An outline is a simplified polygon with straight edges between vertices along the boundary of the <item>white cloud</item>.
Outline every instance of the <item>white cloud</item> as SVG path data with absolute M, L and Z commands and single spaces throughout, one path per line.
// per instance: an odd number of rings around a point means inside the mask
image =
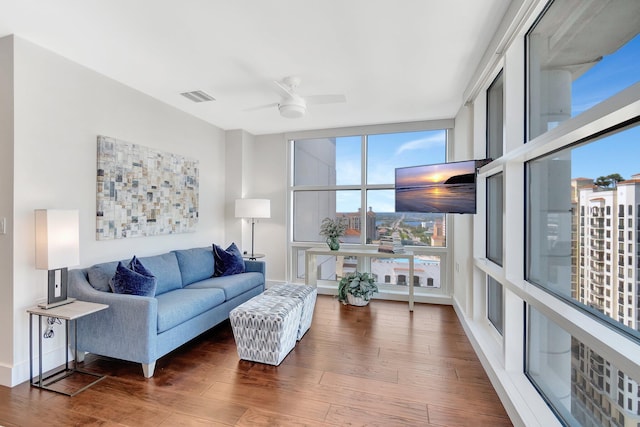
M 398 155 L 406 151 L 415 150 L 420 150 L 434 148 L 439 148 L 443 142 L 443 138 L 441 134 L 409 141 L 401 145 L 396 151 L 395 155 Z

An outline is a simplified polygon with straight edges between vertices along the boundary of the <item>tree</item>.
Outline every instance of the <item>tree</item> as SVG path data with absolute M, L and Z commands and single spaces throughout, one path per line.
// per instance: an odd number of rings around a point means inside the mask
M 597 187 L 605 189 L 612 188 L 616 188 L 618 182 L 624 181 L 624 179 L 621 175 L 617 173 L 613 173 L 606 176 L 601 176 L 596 179 L 594 183 Z
M 614 186 L 617 186 L 617 183 L 625 180 L 620 174 L 616 173 L 615 173 L 607 176 L 607 178 L 611 179 Z

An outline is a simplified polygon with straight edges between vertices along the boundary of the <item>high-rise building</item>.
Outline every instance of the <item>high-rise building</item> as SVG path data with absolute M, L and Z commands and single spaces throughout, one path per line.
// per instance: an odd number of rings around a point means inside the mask
M 431 245 L 434 247 L 444 247 L 446 240 L 446 222 L 445 224 L 446 215 L 441 218 L 434 221 L 433 233 L 431 239 Z
M 353 243 L 359 243 L 362 230 L 361 217 L 361 211 L 359 208 L 357 212 L 343 213 L 337 213 L 336 216 L 340 218 L 344 218 L 347 223 L 347 230 L 344 237 L 344 242 Z M 366 223 L 366 242 L 368 245 L 379 238 L 376 226 L 376 214 L 370 206 L 369 209 L 366 213 L 365 219 Z
M 635 175 L 630 179 L 602 189 L 594 186 L 593 181 L 585 178 L 574 179 L 572 183 L 575 238 L 573 244 L 572 257 L 575 261 L 572 277 L 572 293 L 577 300 L 634 330 L 640 330 L 640 295 L 638 271 L 640 264 L 640 214 L 640 175 Z M 640 424 L 640 391 L 637 383 L 622 371 L 614 367 L 595 351 L 574 338 L 572 344 L 572 413 L 585 425 L 606 425 L 636 426 Z

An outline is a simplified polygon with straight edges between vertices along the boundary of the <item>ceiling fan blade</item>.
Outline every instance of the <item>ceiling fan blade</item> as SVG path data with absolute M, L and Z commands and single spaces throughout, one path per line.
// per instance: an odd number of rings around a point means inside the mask
M 343 103 L 347 101 L 345 95 L 339 94 L 333 94 L 331 95 L 313 95 L 304 97 L 308 105 L 309 104 L 322 104 L 339 103 Z
M 279 81 L 274 81 L 275 88 L 279 95 L 283 98 L 290 98 L 295 96 L 295 94 L 290 87 L 283 83 Z
M 243 111 L 248 112 L 255 111 L 263 109 L 266 109 L 278 106 L 278 105 L 277 101 L 276 103 L 272 103 L 249 108 L 243 110 Z

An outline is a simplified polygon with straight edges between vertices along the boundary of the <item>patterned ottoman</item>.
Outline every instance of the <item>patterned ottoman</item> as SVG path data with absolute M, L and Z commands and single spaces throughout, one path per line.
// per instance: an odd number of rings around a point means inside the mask
M 242 304 L 231 311 L 229 316 L 237 348 L 238 354 L 241 359 L 274 365 L 279 365 L 286 356 L 295 346 L 302 306 L 301 300 L 278 296 L 273 296 L 261 294 Z
M 265 290 L 263 295 L 270 295 L 285 296 L 291 298 L 296 298 L 302 301 L 302 310 L 299 327 L 297 334 L 297 340 L 301 339 L 303 335 L 307 332 L 311 325 L 316 301 L 317 295 L 317 289 L 311 286 L 290 284 L 279 284 Z

